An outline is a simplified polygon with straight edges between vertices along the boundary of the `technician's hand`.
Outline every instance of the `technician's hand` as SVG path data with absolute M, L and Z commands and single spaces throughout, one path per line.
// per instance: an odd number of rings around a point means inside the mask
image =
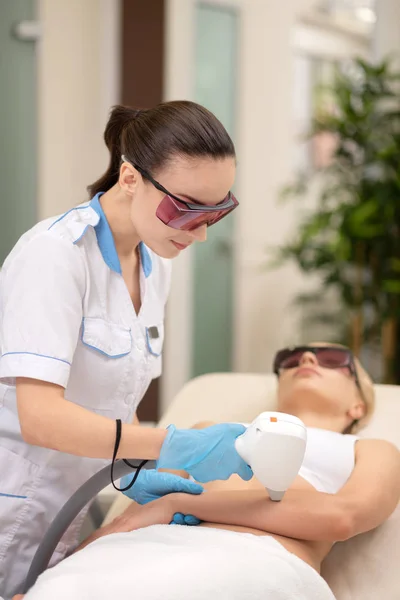
M 128 490 L 124 494 L 136 502 L 142 505 L 160 498 L 168 494 L 179 492 L 193 494 L 201 494 L 204 488 L 199 484 L 170 473 L 159 472 L 155 470 L 142 470 L 139 474 L 137 479 L 133 486 Z M 121 481 L 121 487 L 127 486 L 133 478 L 134 472 L 123 477 Z
M 181 525 L 192 526 L 196 526 L 200 524 L 201 523 L 200 519 L 199 519 L 193 515 L 187 515 L 182 513 L 176 512 L 178 513 L 174 513 L 172 520 L 170 524 Z
M 225 480 L 235 473 L 245 480 L 250 480 L 253 474 L 251 469 L 239 455 L 235 448 L 235 439 L 247 429 L 243 425 L 235 424 L 218 424 L 199 430 L 189 429 L 191 430 L 178 429 L 173 425 L 169 426 L 167 435 L 162 446 L 157 466 L 160 469 L 182 469 L 191 474 L 196 481 L 207 482 L 213 480 Z

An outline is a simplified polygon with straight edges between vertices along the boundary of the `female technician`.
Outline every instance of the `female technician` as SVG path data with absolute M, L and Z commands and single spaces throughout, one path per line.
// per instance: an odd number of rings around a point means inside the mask
M 160 375 L 164 327 L 164 311 L 170 285 L 170 260 L 196 241 L 205 241 L 207 228 L 231 212 L 238 204 L 231 192 L 235 174 L 235 151 L 231 139 L 220 122 L 204 108 L 191 102 L 167 102 L 144 112 L 118 106 L 112 111 L 104 136 L 111 156 L 108 171 L 88 189 L 92 200 L 62 215 L 42 222 L 23 235 L 4 263 L 0 278 L 0 594 L 7 599 L 20 590 L 36 548 L 57 511 L 81 484 L 111 460 L 115 443 L 117 418 L 123 422 L 118 457 L 158 459 L 158 468 L 185 469 L 198 481 L 228 478 L 233 472 L 248 480 L 253 473 L 234 450 L 234 439 L 245 430 L 241 425 L 220 425 L 201 430 L 156 429 L 139 427 L 135 412 L 151 380 Z M 129 495 L 141 501 L 173 491 L 200 492 L 201 486 L 166 473 L 143 472 Z M 81 514 L 68 531 L 53 557 L 53 563 L 61 559 L 75 544 L 85 514 Z M 58 165 L 60 185 L 64 185 L 62 164 Z

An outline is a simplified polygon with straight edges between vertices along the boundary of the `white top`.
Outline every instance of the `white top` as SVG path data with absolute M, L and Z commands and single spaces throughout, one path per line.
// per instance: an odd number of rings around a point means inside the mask
M 316 428 L 307 428 L 307 443 L 306 450 L 303 462 L 298 475 L 303 478 L 317 490 L 323 492 L 333 494 L 337 493 L 343 486 L 349 478 L 355 466 L 355 444 L 359 438 L 353 435 L 340 433 Z
M 164 333 L 164 309 L 170 285 L 170 261 L 159 257 L 144 245 L 140 244 L 141 271 L 140 280 L 142 307 L 137 316 L 123 278 L 111 231 L 101 207 L 98 194 L 92 201 L 75 208 L 60 217 L 45 220 L 23 235 L 6 260 L 0 274 L 0 381 L 13 388 L 17 377 L 28 377 L 58 384 L 66 388 L 66 398 L 97 412 L 107 414 L 120 399 L 127 408 L 120 416 L 124 421 L 131 418 L 151 379 L 161 374 L 161 355 Z M 0 388 L 0 405 L 4 393 Z
M 306 427 L 307 435 L 306 451 L 298 475 L 312 485 L 317 491 L 334 494 L 340 490 L 349 478 L 355 466 L 355 445 L 359 438 L 354 435 L 341 433 L 318 428 Z M 268 416 L 276 416 L 280 421 L 297 424 L 299 419 L 291 415 L 277 412 L 267 412 Z M 249 423 L 242 423 L 245 427 L 249 427 Z M 258 418 L 264 416 L 261 414 Z

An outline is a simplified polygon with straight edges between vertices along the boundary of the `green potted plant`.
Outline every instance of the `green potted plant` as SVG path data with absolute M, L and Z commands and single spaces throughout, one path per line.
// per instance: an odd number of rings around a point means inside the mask
M 309 174 L 303 173 L 285 192 L 285 196 L 297 200 L 308 197 L 311 183 L 316 177 L 319 190 L 316 205 L 302 216 L 295 238 L 274 251 L 278 265 L 293 260 L 303 273 L 320 276 L 321 285 L 312 293 L 298 295 L 297 301 L 315 311 L 310 319 L 331 323 L 341 341 L 350 345 L 357 355 L 365 345 L 379 344 L 383 360 L 383 382 L 400 383 L 400 96 L 397 90 L 400 73 L 394 71 L 389 60 L 376 65 L 358 59 L 345 69 L 338 69 L 330 94 L 333 103 L 328 110 L 322 109 L 316 114 L 310 134 L 313 140 L 329 135 L 332 142 L 331 160 Z M 324 300 L 333 290 L 340 302 L 332 306 Z M 325 310 L 314 309 L 325 305 Z

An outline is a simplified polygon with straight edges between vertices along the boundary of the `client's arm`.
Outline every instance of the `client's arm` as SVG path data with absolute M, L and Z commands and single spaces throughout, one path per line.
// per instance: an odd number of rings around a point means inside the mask
M 344 540 L 376 527 L 387 519 L 397 506 L 400 496 L 400 453 L 392 444 L 378 440 L 361 440 L 356 445 L 356 464 L 350 479 L 336 495 L 323 493 L 313 490 L 288 490 L 280 503 L 272 502 L 264 490 L 222 491 L 208 491 L 198 496 L 187 494 L 170 494 L 143 506 L 133 504 L 120 516 L 86 540 L 79 550 L 96 539 L 109 534 L 130 531 L 155 524 L 168 524 L 176 512 L 194 515 L 206 522 L 249 527 L 283 536 L 312 541 L 335 541 Z
M 340 503 L 336 500 L 335 496 L 318 492 L 313 490 L 300 490 L 294 489 L 287 491 L 282 501 L 278 503 L 271 501 L 266 491 L 260 490 L 216 491 L 207 492 L 195 499 L 182 494 L 175 494 L 170 500 L 174 502 L 172 507 L 173 511 L 192 514 L 203 521 L 228 525 L 238 525 L 293 538 L 316 541 L 336 541 L 347 536 L 348 528 L 347 517 Z
M 396 508 L 400 499 L 400 452 L 395 446 L 388 442 L 381 440 L 361 440 L 357 442 L 355 456 L 356 464 L 352 474 L 345 486 L 340 490 L 337 496 L 344 504 L 347 512 L 350 516 L 350 529 L 351 537 L 375 528 L 386 520 Z
M 356 445 L 356 465 L 350 478 L 336 496 L 311 490 L 289 490 L 280 503 L 271 502 L 265 491 L 244 491 L 208 492 L 196 497 L 183 494 L 174 494 L 172 498 L 174 512 L 190 513 L 204 521 L 245 526 L 258 529 L 284 536 L 313 541 L 334 541 L 343 540 L 374 528 L 387 519 L 396 507 L 400 497 L 400 452 L 392 445 L 382 440 L 361 440 Z

